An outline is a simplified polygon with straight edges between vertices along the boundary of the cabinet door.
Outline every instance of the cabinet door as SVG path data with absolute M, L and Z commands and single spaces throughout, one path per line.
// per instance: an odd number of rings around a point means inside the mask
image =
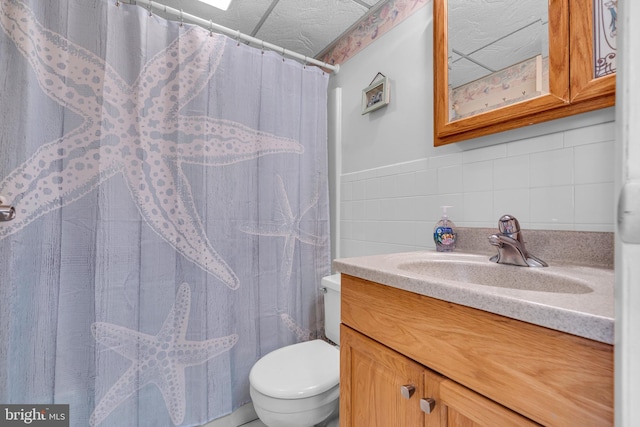
M 570 0 L 570 55 L 570 102 L 573 104 L 581 102 L 590 102 L 596 108 L 600 108 L 614 105 L 615 101 L 616 64 L 617 18 L 617 1 L 610 2 L 603 0 Z
M 440 377 L 435 374 L 425 375 L 428 371 L 421 365 L 341 324 L 341 356 L 340 423 L 341 427 L 388 427 L 392 426 L 415 427 L 440 427 L 440 407 L 436 405 L 429 415 L 421 410 L 420 399 L 427 397 L 437 400 L 437 393 Z
M 448 427 L 511 427 L 521 426 L 531 427 L 540 425 L 459 384 L 448 379 L 440 383 L 440 398 L 441 410 L 444 412 L 442 416 L 447 420 L 445 425 Z

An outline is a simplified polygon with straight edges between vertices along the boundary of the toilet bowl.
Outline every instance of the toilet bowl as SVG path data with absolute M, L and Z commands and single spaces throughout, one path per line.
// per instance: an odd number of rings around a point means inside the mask
M 317 425 L 331 416 L 338 408 L 339 386 L 339 350 L 323 340 L 313 340 L 281 348 L 266 355 L 255 364 L 250 373 L 250 394 L 257 414 L 261 421 L 269 427 L 308 427 Z
M 249 377 L 251 398 L 258 417 L 267 427 L 305 427 L 337 425 L 339 402 L 339 352 L 338 347 L 320 339 L 290 345 L 273 351 L 258 360 L 252 368 Z M 325 317 L 325 333 L 328 339 L 339 344 L 340 274 L 322 278 L 322 289 L 324 293 Z

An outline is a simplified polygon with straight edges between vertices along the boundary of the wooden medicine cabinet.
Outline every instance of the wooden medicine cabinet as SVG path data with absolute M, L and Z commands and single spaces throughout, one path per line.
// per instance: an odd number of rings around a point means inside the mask
M 507 0 L 492 2 L 460 0 L 434 0 L 434 146 L 439 146 L 615 105 L 615 69 L 616 3 L 601 0 Z

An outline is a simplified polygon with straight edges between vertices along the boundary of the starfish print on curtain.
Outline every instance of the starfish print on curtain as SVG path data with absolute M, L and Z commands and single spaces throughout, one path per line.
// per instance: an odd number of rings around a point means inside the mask
M 255 130 L 239 123 L 205 116 L 180 115 L 180 110 L 205 88 L 216 70 L 223 52 L 224 36 L 212 34 L 198 27 L 188 29 L 144 65 L 133 85 L 126 82 L 111 65 L 91 52 L 41 25 L 27 6 L 16 0 L 0 0 L 0 26 L 30 64 L 44 93 L 56 102 L 80 116 L 82 124 L 58 139 L 45 144 L 21 165 L 0 181 L 0 192 L 16 209 L 16 218 L 11 222 L 0 223 L 0 240 L 15 233 L 38 218 L 85 196 L 101 183 L 117 174 L 122 174 L 143 220 L 179 253 L 233 289 L 239 286 L 237 276 L 210 243 L 196 209 L 189 183 L 180 166 L 185 163 L 215 166 L 231 164 L 273 153 L 303 153 L 303 147 L 296 141 Z
M 307 341 L 311 339 L 313 334 L 310 330 L 302 327 L 289 315 L 285 313 L 281 313 L 280 317 L 282 321 L 290 331 L 296 335 L 298 342 L 302 342 Z
M 280 221 L 260 223 L 248 223 L 240 225 L 240 230 L 248 234 L 263 236 L 284 237 L 285 239 L 282 261 L 280 270 L 281 278 L 281 283 L 285 286 L 289 285 L 292 272 L 296 241 L 300 241 L 307 244 L 314 245 L 322 245 L 326 239 L 320 236 L 313 235 L 302 230 L 300 226 L 302 219 L 318 202 L 320 196 L 317 190 L 309 203 L 301 211 L 297 217 L 293 214 L 281 175 L 276 175 L 276 198 L 279 209 Z
M 157 335 L 153 336 L 120 326 L 102 322 L 97 322 L 92 325 L 92 332 L 97 341 L 132 361 L 131 365 L 109 390 L 95 408 L 90 418 L 91 426 L 99 425 L 113 410 L 135 392 L 149 383 L 155 384 L 160 390 L 173 423 L 178 426 L 184 420 L 186 408 L 185 379 L 185 367 L 198 365 L 232 348 L 238 342 L 238 335 L 234 334 L 220 338 L 203 341 L 189 341 L 185 340 L 190 314 L 191 291 L 188 283 L 183 283 L 177 292 L 176 301 Z

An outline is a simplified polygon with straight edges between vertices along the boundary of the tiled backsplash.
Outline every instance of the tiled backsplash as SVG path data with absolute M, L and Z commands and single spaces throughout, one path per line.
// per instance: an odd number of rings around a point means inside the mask
M 614 232 L 614 122 L 600 124 L 441 156 L 431 157 L 375 169 L 342 175 L 340 189 L 340 256 L 344 257 L 434 248 L 431 231 L 441 214 L 440 206 L 449 205 L 449 217 L 459 226 L 497 228 L 498 217 L 507 213 L 517 217 L 523 229 L 576 230 Z

